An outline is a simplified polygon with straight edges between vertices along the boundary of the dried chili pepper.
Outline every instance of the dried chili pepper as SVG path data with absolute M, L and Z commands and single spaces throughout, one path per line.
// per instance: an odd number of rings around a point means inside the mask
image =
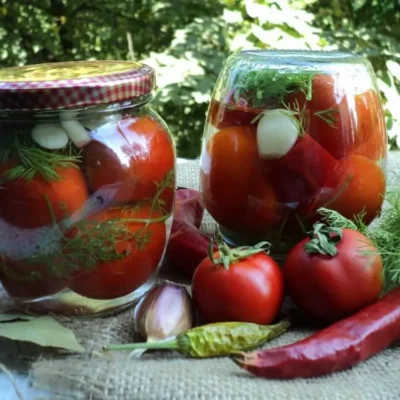
M 197 266 L 207 255 L 210 241 L 208 237 L 200 232 L 199 228 L 203 218 L 204 206 L 201 200 L 201 192 L 191 189 L 181 189 L 176 191 L 176 195 L 173 215 L 173 220 L 169 242 L 167 249 L 166 256 L 171 266 L 187 277 L 191 278 Z
M 387 294 L 378 301 L 355 314 L 332 325 L 305 339 L 289 345 L 264 351 L 257 351 L 248 354 L 240 353 L 232 355 L 233 361 L 242 368 L 256 375 L 266 378 L 277 378 L 284 379 L 306 377 L 313 377 L 342 370 L 351 367 L 381 351 L 400 339 L 400 287 Z
M 137 343 L 109 345 L 103 349 L 107 351 L 112 350 L 130 350 L 143 349 L 175 350 L 186 356 L 197 358 L 202 358 L 229 355 L 234 351 L 243 351 L 253 349 L 274 338 L 285 332 L 290 325 L 289 320 L 285 319 L 278 323 L 273 325 L 260 325 L 251 323 L 233 322 L 209 324 L 191 329 L 171 339 L 160 342 L 148 343 Z

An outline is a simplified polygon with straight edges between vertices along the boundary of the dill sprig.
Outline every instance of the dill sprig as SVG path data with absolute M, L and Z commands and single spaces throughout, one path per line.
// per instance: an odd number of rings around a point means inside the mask
M 307 110 L 306 111 L 306 107 L 305 103 L 301 109 L 300 106 L 296 98 L 295 102 L 292 103 L 292 108 L 291 106 L 284 103 L 282 103 L 284 107 L 287 111 L 287 115 L 293 118 L 298 126 L 299 128 L 299 137 L 303 137 L 308 130 L 309 126 L 309 114 Z
M 81 155 L 70 145 L 63 150 L 55 151 L 48 151 L 38 147 L 33 141 L 26 138 L 21 138 L 16 134 L 13 142 L 10 147 L 3 149 L 0 153 L 0 160 L 3 164 L 14 157 L 20 162 L 4 172 L 2 178 L 3 180 L 8 181 L 19 179 L 24 179 L 28 181 L 32 179 L 38 174 L 47 181 L 55 181 L 60 179 L 60 176 L 56 169 L 60 167 L 73 167 L 78 168 L 78 164 L 81 160 Z
M 315 73 L 307 72 L 293 72 L 281 71 L 270 69 L 265 69 L 261 70 L 243 71 L 236 76 L 233 85 L 235 89 L 234 94 L 234 99 L 237 104 L 243 99 L 254 108 L 263 107 L 273 101 L 280 104 L 288 94 L 300 91 L 304 92 L 307 100 L 312 100 L 312 79 Z
M 170 212 L 170 210 L 165 210 L 165 201 L 161 197 L 164 191 L 168 189 L 175 189 L 175 172 L 173 168 L 172 170 L 168 171 L 164 178 L 161 182 L 154 182 L 157 188 L 157 192 L 152 201 L 151 211 L 155 211 L 153 210 L 159 211 L 163 214 Z
M 316 112 L 314 112 L 314 115 L 319 118 L 325 122 L 331 127 L 336 129 L 338 128 L 336 125 L 337 120 L 336 119 L 335 114 L 339 113 L 339 110 L 332 108 L 324 110 L 323 110 Z

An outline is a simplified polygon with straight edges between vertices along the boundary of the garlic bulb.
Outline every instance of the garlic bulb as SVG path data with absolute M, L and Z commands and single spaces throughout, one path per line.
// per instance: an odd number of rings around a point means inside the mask
M 68 143 L 69 139 L 67 134 L 63 127 L 58 123 L 41 123 L 34 126 L 31 133 L 32 139 L 39 145 L 44 148 L 49 149 L 61 149 L 65 147 Z
M 280 158 L 287 154 L 296 142 L 299 132 L 299 124 L 290 111 L 282 109 L 267 110 L 257 124 L 257 145 L 259 154 L 261 158 L 266 159 Z
M 190 296 L 186 288 L 182 285 L 171 282 L 164 282 L 154 286 L 138 304 L 135 309 L 134 317 L 135 319 L 135 329 L 142 337 L 148 341 L 159 341 L 179 334 L 186 331 L 194 326 L 194 310 Z

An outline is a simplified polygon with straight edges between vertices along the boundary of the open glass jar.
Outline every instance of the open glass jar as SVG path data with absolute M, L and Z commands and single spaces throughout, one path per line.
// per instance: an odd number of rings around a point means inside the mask
M 383 113 L 372 67 L 367 60 L 357 55 L 335 52 L 289 51 L 241 51 L 228 58 L 216 84 L 208 112 L 203 141 L 201 160 L 201 185 L 206 208 L 219 225 L 226 240 L 235 245 L 247 245 L 266 240 L 272 243 L 271 252 L 278 258 L 283 257 L 290 247 L 302 237 L 320 217 L 318 209 L 322 207 L 334 209 L 350 219 L 361 214 L 368 225 L 380 212 L 386 185 L 385 170 L 387 151 L 387 138 Z
M 127 306 L 145 293 L 154 282 L 165 251 L 170 232 L 175 185 L 175 148 L 166 124 L 149 106 L 154 86 L 154 70 L 144 64 L 118 61 L 90 61 L 34 65 L 0 70 L 0 279 L 5 289 L 18 305 L 27 311 L 43 313 L 49 312 L 70 315 L 85 315 L 109 312 Z

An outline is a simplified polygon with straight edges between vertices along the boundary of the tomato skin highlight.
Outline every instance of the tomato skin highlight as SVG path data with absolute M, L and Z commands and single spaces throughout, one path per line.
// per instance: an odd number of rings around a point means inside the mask
M 384 116 L 381 109 L 381 105 L 379 95 L 373 90 L 371 89 L 355 96 L 355 106 L 357 118 L 357 135 L 363 138 L 355 150 L 355 154 L 357 154 L 368 158 L 374 161 L 378 161 L 386 157 L 387 153 L 388 138 L 387 136 Z
M 156 269 L 162 257 L 166 241 L 166 231 L 165 222 L 150 223 L 146 228 L 144 222 L 126 222 L 122 220 L 121 225 L 125 226 L 132 235 L 143 229 L 142 233 L 149 234 L 149 240 L 141 250 L 133 238 L 118 241 L 115 246 L 116 252 L 125 255 L 123 258 L 109 261 L 100 261 L 96 267 L 92 269 L 76 273 L 69 285 L 70 289 L 83 296 L 96 299 L 114 299 L 129 294 L 146 282 Z M 151 210 L 150 206 L 141 206 L 138 210 L 133 209 L 127 213 L 120 209 L 107 209 L 89 218 L 100 223 L 122 219 L 136 218 L 140 219 L 160 217 L 160 213 Z
M 47 181 L 38 174 L 28 181 L 20 178 L 4 183 L 0 198 L 0 218 L 13 226 L 21 228 L 36 228 L 52 224 L 52 212 L 55 218 L 55 222 L 58 222 L 81 210 L 88 199 L 88 192 L 83 175 L 79 168 L 77 167 L 59 167 L 54 170 L 59 174 L 60 179 L 56 181 Z M 1 166 L 1 176 L 9 168 L 11 164 Z M 46 200 L 46 196 L 51 206 L 53 212 L 49 209 L 49 205 Z
M 222 265 L 215 265 L 209 258 L 205 258 L 199 265 L 194 274 L 192 282 L 192 293 L 195 306 L 206 323 L 229 321 L 251 322 L 261 324 L 268 324 L 274 320 L 278 313 L 282 303 L 284 294 L 283 277 L 279 267 L 273 259 L 267 255 L 259 253 L 231 264 L 226 271 Z
M 303 240 L 293 247 L 286 258 L 283 269 L 285 284 L 289 295 L 297 306 L 305 313 L 318 321 L 333 322 L 348 316 L 377 300 L 383 287 L 383 281 L 382 274 L 383 270 L 382 261 L 376 249 L 369 240 L 359 232 L 348 229 L 343 229 L 343 237 L 337 246 L 338 253 L 334 257 L 318 254 L 310 254 L 306 252 L 305 245 L 311 240 L 308 238 Z
M 157 183 L 161 183 L 169 172 L 175 168 L 175 150 L 168 133 L 161 124 L 149 116 L 142 117 L 127 117 L 118 122 L 117 126 L 112 126 L 106 131 L 94 131 L 92 141 L 83 148 L 83 168 L 90 190 L 97 191 L 107 187 L 114 190 L 113 201 L 117 203 L 128 203 L 152 198 L 157 192 Z M 167 207 L 171 208 L 173 201 L 173 190 L 169 190 L 166 195 Z

